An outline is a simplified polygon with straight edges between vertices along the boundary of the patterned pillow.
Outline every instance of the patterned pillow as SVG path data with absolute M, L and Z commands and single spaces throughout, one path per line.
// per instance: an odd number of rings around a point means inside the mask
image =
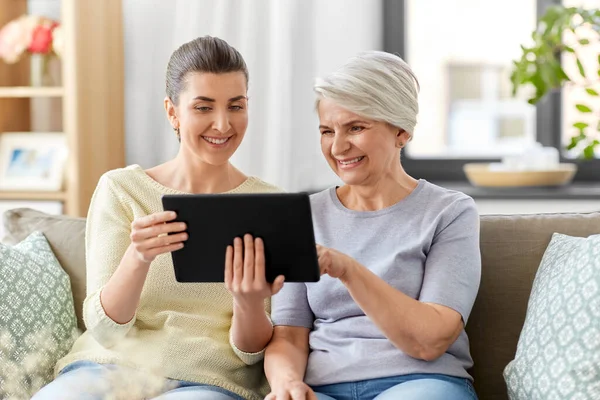
M 35 231 L 23 241 L 14 247 L 0 244 L 0 398 L 29 398 L 42 386 L 52 379 L 54 367 L 58 359 L 64 356 L 70 349 L 76 334 L 76 319 L 69 277 L 61 268 L 43 234 Z
M 555 233 L 546 250 L 534 281 L 523 329 L 520 336 L 515 359 L 507 365 L 504 374 L 511 400 L 569 400 L 600 399 L 600 235 L 594 235 L 587 238 L 577 238 Z

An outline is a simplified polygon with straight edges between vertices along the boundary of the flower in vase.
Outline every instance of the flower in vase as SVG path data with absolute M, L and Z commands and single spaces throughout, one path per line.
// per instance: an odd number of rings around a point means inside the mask
M 0 56 L 6 63 L 13 63 L 17 62 L 30 45 L 32 34 L 35 24 L 30 16 L 23 16 L 10 22 L 0 30 Z
M 54 37 L 53 32 L 60 25 L 55 21 L 44 17 L 24 15 L 6 24 L 0 31 L 0 58 L 9 63 L 14 63 L 18 62 L 23 53 L 40 54 L 46 55 L 51 53 L 54 49 L 53 41 Z
M 62 56 L 64 52 L 64 31 L 61 25 L 57 25 L 52 32 L 53 42 L 52 40 L 53 51 L 59 56 L 57 57 L 62 57 Z
M 35 53 L 46 54 L 52 51 L 53 30 L 55 29 L 58 24 L 55 22 L 44 18 L 40 18 L 39 21 L 34 28 L 32 32 L 31 41 L 28 48 L 28 52 Z

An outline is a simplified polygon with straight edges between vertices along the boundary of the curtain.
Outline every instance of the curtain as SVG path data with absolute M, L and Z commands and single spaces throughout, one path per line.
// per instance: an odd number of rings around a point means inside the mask
M 249 127 L 243 142 L 231 161 L 246 174 L 254 175 L 290 191 L 317 190 L 338 183 L 338 179 L 330 170 L 321 153 L 319 143 L 318 120 L 314 107 L 315 98 L 312 88 L 314 78 L 331 72 L 359 51 L 382 48 L 382 8 L 380 0 L 172 0 L 123 0 L 125 43 L 126 154 L 128 164 L 136 163 L 147 169 L 175 156 L 178 142 L 165 116 L 163 105 L 166 66 L 170 55 L 179 45 L 199 36 L 211 35 L 223 38 L 240 51 L 247 62 L 250 74 L 249 97 Z

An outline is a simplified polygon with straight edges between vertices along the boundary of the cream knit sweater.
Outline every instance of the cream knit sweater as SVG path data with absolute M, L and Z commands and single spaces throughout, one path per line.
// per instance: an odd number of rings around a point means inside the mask
M 100 291 L 114 273 L 130 243 L 130 225 L 135 218 L 162 211 L 161 195 L 166 194 L 181 194 L 152 180 L 137 164 L 129 167 L 108 172 L 100 180 L 92 199 L 86 229 L 87 295 L 84 305 L 84 317 L 87 330 L 76 342 L 70 353 L 56 364 L 56 373 L 73 361 L 84 360 L 147 369 L 168 378 L 219 386 L 248 399 L 262 399 L 268 393 L 268 385 L 263 372 L 263 352 L 252 354 L 241 352 L 231 343 L 229 334 L 232 318 L 232 297 L 222 284 L 202 284 L 178 283 L 175 278 L 170 254 L 159 255 L 151 264 L 138 309 L 132 321 L 123 325 L 115 323 L 106 315 L 100 302 Z M 278 188 L 268 184 L 255 177 L 251 177 L 229 193 L 280 192 Z M 270 312 L 270 302 L 266 301 L 266 311 Z

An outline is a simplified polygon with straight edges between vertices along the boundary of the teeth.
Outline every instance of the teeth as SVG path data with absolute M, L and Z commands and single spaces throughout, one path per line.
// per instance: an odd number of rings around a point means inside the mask
M 229 140 L 229 138 L 217 139 L 210 138 L 206 137 L 203 137 L 203 139 L 210 143 L 219 145 L 222 144 L 223 144 Z
M 339 162 L 343 165 L 347 165 L 355 163 L 362 160 L 365 157 L 363 156 L 350 160 L 346 161 L 341 161 Z

